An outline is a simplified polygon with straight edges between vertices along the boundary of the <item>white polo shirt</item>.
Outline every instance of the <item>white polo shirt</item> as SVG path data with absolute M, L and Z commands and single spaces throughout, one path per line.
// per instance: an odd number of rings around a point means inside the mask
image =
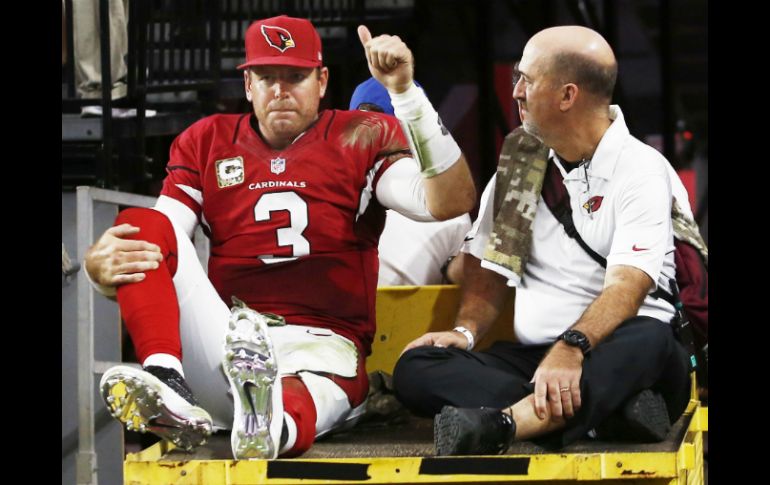
M 671 212 L 672 190 L 683 210 L 691 213 L 684 187 L 668 162 L 659 152 L 630 135 L 619 107 L 614 105 L 610 109 L 610 117 L 613 121 L 601 140 L 591 161 L 567 173 L 551 154 L 550 163 L 556 163 L 564 178 L 576 228 L 587 245 L 607 259 L 607 265 L 629 265 L 644 271 L 659 285 L 669 292 L 668 279 L 675 275 L 673 235 Z M 550 343 L 575 323 L 603 289 L 605 270 L 596 262 L 570 237 L 540 197 L 533 226 L 533 242 L 530 258 L 520 282 L 510 278 L 508 284 L 517 287 L 514 330 L 518 339 L 525 344 Z M 463 251 L 483 260 L 483 253 L 493 226 L 494 176 L 482 195 L 479 215 L 468 235 Z M 668 322 L 673 315 L 673 307 L 663 300 L 647 296 L 638 314 Z

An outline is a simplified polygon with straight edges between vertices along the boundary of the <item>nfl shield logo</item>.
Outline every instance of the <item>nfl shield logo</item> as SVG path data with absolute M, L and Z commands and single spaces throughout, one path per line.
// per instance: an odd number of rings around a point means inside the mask
M 285 170 L 285 166 L 286 160 L 280 157 L 275 159 L 271 159 L 271 172 L 276 174 L 280 174 L 284 172 Z

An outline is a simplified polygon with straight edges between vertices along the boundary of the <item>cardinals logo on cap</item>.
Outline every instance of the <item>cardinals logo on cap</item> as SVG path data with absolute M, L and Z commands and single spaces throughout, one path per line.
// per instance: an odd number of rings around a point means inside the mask
M 269 45 L 277 49 L 283 53 L 288 49 L 296 46 L 290 32 L 283 28 L 274 26 L 261 25 L 261 30 L 262 33 Z

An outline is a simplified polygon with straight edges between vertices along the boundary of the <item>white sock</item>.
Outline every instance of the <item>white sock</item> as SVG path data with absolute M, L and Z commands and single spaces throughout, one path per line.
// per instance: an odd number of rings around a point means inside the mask
M 153 366 L 157 366 L 169 368 L 176 370 L 184 378 L 184 374 L 181 361 L 177 357 L 170 354 L 160 353 L 156 353 L 147 357 L 142 364 L 142 367 Z

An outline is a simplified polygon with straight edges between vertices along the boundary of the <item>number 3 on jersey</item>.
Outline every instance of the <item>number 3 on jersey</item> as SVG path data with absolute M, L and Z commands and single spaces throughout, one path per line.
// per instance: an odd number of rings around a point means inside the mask
M 298 195 L 294 192 L 275 192 L 262 195 L 255 206 L 254 210 L 255 220 L 259 222 L 271 220 L 271 212 L 278 211 L 288 211 L 290 218 L 290 226 L 277 229 L 276 233 L 278 246 L 284 247 L 292 246 L 292 257 L 275 257 L 267 255 L 261 257 L 262 261 L 267 264 L 294 260 L 298 257 L 309 254 L 310 250 L 309 241 L 301 235 L 308 226 L 308 214 L 307 203 Z

